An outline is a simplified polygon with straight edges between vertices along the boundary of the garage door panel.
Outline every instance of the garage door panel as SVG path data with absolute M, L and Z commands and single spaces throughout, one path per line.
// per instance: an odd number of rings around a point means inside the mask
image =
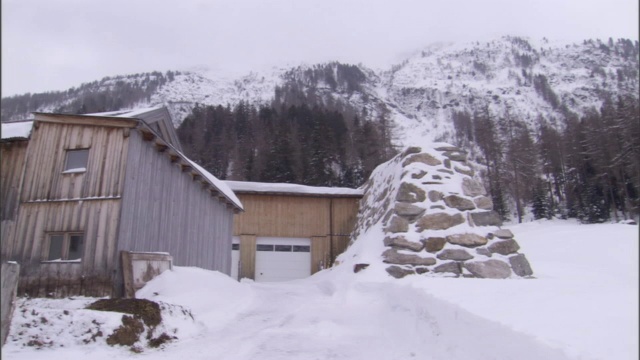
M 264 282 L 275 281 L 283 281 L 304 278 L 311 275 L 310 239 L 306 238 L 287 238 L 261 237 L 256 239 L 256 265 L 255 280 Z

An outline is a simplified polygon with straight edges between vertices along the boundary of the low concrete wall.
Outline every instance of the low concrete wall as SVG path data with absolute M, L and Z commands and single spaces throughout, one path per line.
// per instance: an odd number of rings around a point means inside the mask
M 126 251 L 121 251 L 122 271 L 124 279 L 124 298 L 135 298 L 135 292 L 141 288 L 149 281 L 163 272 L 172 268 L 172 257 L 167 253 L 132 252 Z
M 20 266 L 16 263 L 3 263 L 1 266 L 1 271 L 0 275 L 1 281 L 0 285 L 1 287 L 1 335 L 1 344 L 4 345 L 7 336 L 9 332 L 9 328 L 11 321 L 14 301 L 15 299 L 20 270 Z

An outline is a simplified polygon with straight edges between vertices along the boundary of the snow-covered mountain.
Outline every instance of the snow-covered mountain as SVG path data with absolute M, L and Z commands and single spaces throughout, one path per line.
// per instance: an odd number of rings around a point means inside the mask
M 541 120 L 553 123 L 562 119 L 570 112 L 580 115 L 591 109 L 599 109 L 606 96 L 638 95 L 638 42 L 627 40 L 586 40 L 581 43 L 568 43 L 510 37 L 504 37 L 493 41 L 449 44 L 435 44 L 425 48 L 389 69 L 370 69 L 363 65 L 354 66 L 335 63 L 274 68 L 265 72 L 254 72 L 238 78 L 229 78 L 201 69 L 173 73 L 162 81 L 153 82 L 157 77 L 151 76 L 152 90 L 127 107 L 144 106 L 163 103 L 171 110 L 177 127 L 196 104 L 232 106 L 243 100 L 253 105 L 270 103 L 274 98 L 276 89 L 294 85 L 324 102 L 339 100 L 367 113 L 373 118 L 385 115 L 395 123 L 397 142 L 401 146 L 432 140 L 451 140 L 454 135 L 452 112 L 488 110 L 494 117 L 508 114 L 532 125 Z M 16 111 L 9 117 L 5 114 L 5 102 L 11 99 L 3 99 L 3 121 L 24 117 L 27 111 L 50 111 L 71 103 L 86 94 L 114 89 L 114 83 L 143 85 L 142 75 L 149 84 L 149 73 L 138 76 L 120 76 L 93 83 L 91 89 L 68 91 L 65 101 L 29 103 L 24 112 Z

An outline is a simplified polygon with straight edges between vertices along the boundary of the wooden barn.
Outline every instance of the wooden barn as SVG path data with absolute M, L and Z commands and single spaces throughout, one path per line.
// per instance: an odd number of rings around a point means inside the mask
M 236 278 L 248 278 L 257 281 L 279 281 L 304 278 L 324 268 L 331 266 L 336 257 L 346 249 L 358 212 L 359 202 L 363 195 L 362 189 L 315 187 L 293 184 L 276 184 L 230 181 L 225 181 L 244 204 L 245 212 L 237 216 L 234 222 L 233 239 L 232 276 Z
M 21 265 L 18 294 L 36 296 L 120 296 L 123 291 L 121 251 L 169 253 L 177 266 L 195 266 L 230 274 L 233 219 L 235 214 L 243 210 L 242 204 L 225 183 L 217 179 L 184 156 L 167 110 L 157 107 L 133 111 L 80 115 L 35 113 L 33 121 L 2 124 L 1 157 L 1 261 L 17 261 Z

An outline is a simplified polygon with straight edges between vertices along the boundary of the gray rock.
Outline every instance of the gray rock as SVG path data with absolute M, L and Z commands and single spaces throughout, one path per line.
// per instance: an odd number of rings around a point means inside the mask
M 482 278 L 501 279 L 508 278 L 511 274 L 511 269 L 508 263 L 499 260 L 491 259 L 484 261 L 479 261 L 465 262 L 462 266 L 466 269 L 472 274 L 476 277 Z
M 502 255 L 506 255 L 511 254 L 517 252 L 520 248 L 516 241 L 512 239 L 507 240 L 493 242 L 492 244 L 488 246 L 488 250 L 494 253 L 498 253 Z
M 436 202 L 441 200 L 444 198 L 444 194 L 438 191 L 432 190 L 428 192 L 428 197 L 431 202 Z
M 387 273 L 393 277 L 398 279 L 404 277 L 408 275 L 414 274 L 416 273 L 412 270 L 403 268 L 398 266 L 390 266 L 386 268 Z
M 354 273 L 357 273 L 365 269 L 370 265 L 368 264 L 363 263 L 359 263 L 354 265 L 354 270 L 353 268 Z
M 418 231 L 421 232 L 428 229 L 431 230 L 442 230 L 447 229 L 465 222 L 464 217 L 460 214 L 451 215 L 444 213 L 437 213 L 433 214 L 428 214 L 423 216 L 417 221 L 416 226 Z
M 446 157 L 452 161 L 465 162 L 467 159 L 466 153 L 462 151 L 446 151 L 441 154 Z
M 474 202 L 477 207 L 484 210 L 492 210 L 493 208 L 493 204 L 492 199 L 486 196 L 481 196 L 474 199 Z
M 476 251 L 477 254 L 482 255 L 489 257 L 492 257 L 492 253 L 486 248 L 484 247 L 480 247 L 482 248 L 477 248 Z
M 457 152 L 461 151 L 461 149 L 455 146 L 444 146 L 440 147 L 434 149 L 437 151 L 443 152 L 447 151 L 450 151 Z
M 463 180 L 462 185 L 463 194 L 467 196 L 473 197 L 481 195 L 486 195 L 486 190 L 483 185 L 479 182 L 466 176 Z
M 462 197 L 455 195 L 451 195 L 444 197 L 444 202 L 448 207 L 455 208 L 461 211 L 470 210 L 475 209 L 475 205 L 472 201 Z
M 424 177 L 427 173 L 427 171 L 426 171 L 421 170 L 416 173 L 413 173 L 411 176 L 412 179 L 420 179 Z
M 387 224 L 389 220 L 394 214 L 395 213 L 394 210 L 390 209 L 385 215 L 383 219 L 383 224 Z
M 444 183 L 437 181 L 424 181 L 426 182 L 422 182 L 421 184 L 426 185 L 441 185 Z
M 501 226 L 502 222 L 499 215 L 494 211 L 487 211 L 485 212 L 478 212 L 470 213 L 472 219 L 475 226 Z
M 444 159 L 444 165 L 447 169 L 451 169 L 451 160 L 450 160 L 447 158 L 448 159 Z
M 409 224 L 408 220 L 398 216 L 394 216 L 390 221 L 385 230 L 392 233 L 407 232 L 408 230 Z
M 446 242 L 446 239 L 442 237 L 428 237 L 430 238 L 422 239 L 421 241 L 424 245 L 426 251 L 430 253 L 435 253 L 441 250 L 444 246 Z
M 432 179 L 437 180 L 442 180 L 442 177 L 438 175 L 432 175 Z
M 473 169 L 468 168 L 468 169 L 461 168 L 456 166 L 454 166 L 454 170 L 457 172 L 468 176 L 473 177 L 475 173 Z
M 453 171 L 445 169 L 437 169 L 438 172 L 447 173 L 445 174 L 453 175 L 454 173 Z
M 422 150 L 421 148 L 416 146 L 411 146 L 413 147 L 408 147 L 403 153 L 402 157 L 405 157 L 409 155 L 418 153 L 422 152 Z
M 460 263 L 453 261 L 451 262 L 444 263 L 442 264 L 437 266 L 432 270 L 436 273 L 452 273 L 456 275 L 457 278 L 461 273 L 461 268 Z
M 396 197 L 396 200 L 400 202 L 406 202 L 410 203 L 421 202 L 426 199 L 426 195 L 424 191 L 419 187 L 413 184 L 404 182 L 401 184 Z
M 531 276 L 533 273 L 529 263 L 524 254 L 519 254 L 508 258 L 514 273 L 517 275 L 522 277 L 527 276 Z
M 514 237 L 513 233 L 510 230 L 506 229 L 500 229 L 498 230 L 493 232 L 493 234 L 497 237 L 501 239 L 510 239 Z
M 383 241 L 385 246 L 389 246 L 397 248 L 410 250 L 416 252 L 420 252 L 424 248 L 424 244 L 421 242 L 415 242 L 407 240 L 404 236 L 396 236 L 394 237 L 386 237 Z
M 488 242 L 486 238 L 476 234 L 470 233 L 466 233 L 462 234 L 457 234 L 445 236 L 447 241 L 452 244 L 459 245 L 467 247 L 475 247 L 479 246 L 484 245 Z
M 434 205 L 430 206 L 430 209 L 437 209 L 444 210 L 445 208 L 445 206 L 441 205 Z
M 383 262 L 391 264 L 402 265 L 415 265 L 430 266 L 436 264 L 436 259 L 432 257 L 423 258 L 417 255 L 409 254 L 403 254 L 394 249 L 388 249 L 382 253 L 384 258 Z
M 462 249 L 446 249 L 438 253 L 436 257 L 441 260 L 449 260 L 464 261 L 469 260 L 474 258 L 473 255 L 469 254 L 466 250 Z
M 410 221 L 412 221 L 423 215 L 426 210 L 424 208 L 413 205 L 412 204 L 399 202 L 395 204 L 395 213 L 398 215 L 408 219 Z
M 412 163 L 418 162 L 433 166 L 441 165 L 443 163 L 442 162 L 431 155 L 426 153 L 422 153 L 418 154 L 414 154 L 406 158 L 405 159 L 402 165 L 404 167 Z
M 415 270 L 416 273 L 419 274 L 424 274 L 429 272 L 429 269 L 425 267 L 416 267 Z

